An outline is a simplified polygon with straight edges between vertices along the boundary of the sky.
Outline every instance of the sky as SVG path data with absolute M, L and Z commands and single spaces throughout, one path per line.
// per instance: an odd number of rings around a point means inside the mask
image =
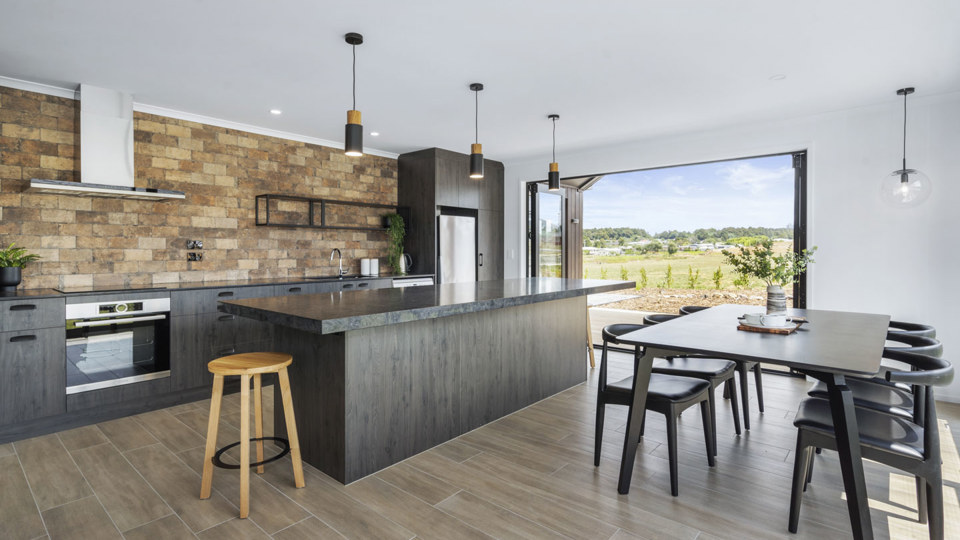
M 784 227 L 792 226 L 794 175 L 791 155 L 776 156 L 612 174 L 606 176 L 584 193 L 584 228 L 619 227 L 642 228 L 653 234 L 668 230 L 692 231 L 699 228 L 718 228 L 739 226 Z

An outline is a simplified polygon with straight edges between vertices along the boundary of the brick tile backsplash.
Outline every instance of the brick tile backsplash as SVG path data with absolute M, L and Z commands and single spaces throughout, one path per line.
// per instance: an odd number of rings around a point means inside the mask
M 0 246 L 14 242 L 43 257 L 25 269 L 23 287 L 116 286 L 334 274 L 336 265 L 329 262 L 330 250 L 339 247 L 351 273 L 359 273 L 359 258 L 386 257 L 387 232 L 369 232 L 255 227 L 254 199 L 257 194 L 274 193 L 384 204 L 397 204 L 397 160 L 373 156 L 348 158 L 341 150 L 138 112 L 134 113 L 135 185 L 186 192 L 186 200 L 159 202 L 53 195 L 24 192 L 31 178 L 78 181 L 80 177 L 79 128 L 79 102 L 0 86 Z M 204 241 L 202 262 L 186 262 L 188 240 Z M 376 217 L 365 213 L 353 219 L 374 222 Z

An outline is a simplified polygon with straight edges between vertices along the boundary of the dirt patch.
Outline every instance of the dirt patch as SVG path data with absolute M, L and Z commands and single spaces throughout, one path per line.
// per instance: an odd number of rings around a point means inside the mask
M 714 306 L 724 304 L 738 304 L 758 306 L 764 306 L 766 301 L 766 288 L 730 290 L 684 289 L 644 289 L 636 291 L 637 297 L 602 305 L 606 308 L 656 312 L 674 314 L 678 313 L 680 307 L 689 305 L 706 306 Z M 788 294 L 788 304 L 793 299 Z

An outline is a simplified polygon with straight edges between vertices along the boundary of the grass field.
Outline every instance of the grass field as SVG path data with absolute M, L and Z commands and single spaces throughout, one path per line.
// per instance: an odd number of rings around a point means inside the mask
M 622 278 L 622 271 L 626 270 L 626 279 L 637 282 L 639 288 L 641 284 L 641 269 L 645 269 L 647 277 L 646 289 L 662 288 L 681 289 L 716 289 L 712 276 L 719 266 L 723 275 L 720 282 L 721 289 L 726 290 L 740 289 L 733 284 L 737 276 L 730 265 L 724 263 L 724 257 L 720 251 L 709 251 L 705 252 L 678 252 L 671 256 L 665 252 L 642 255 L 600 256 L 584 255 L 585 278 L 618 280 Z M 791 242 L 777 242 L 774 247 L 778 252 L 792 249 Z M 755 289 L 765 287 L 764 283 L 756 279 L 751 279 L 746 289 Z M 699 279 L 694 287 L 690 287 L 689 278 L 691 270 L 695 274 L 699 269 Z M 666 283 L 668 267 L 672 270 L 672 284 Z

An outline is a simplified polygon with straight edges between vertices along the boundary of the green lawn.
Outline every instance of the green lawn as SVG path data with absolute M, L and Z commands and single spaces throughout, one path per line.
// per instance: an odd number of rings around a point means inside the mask
M 723 275 L 720 283 L 722 289 L 735 289 L 733 282 L 737 277 L 730 265 L 724 263 L 724 258 L 720 250 L 706 252 L 678 252 L 671 256 L 665 252 L 643 255 L 600 256 L 584 255 L 585 278 L 619 280 L 622 276 L 622 269 L 626 271 L 626 279 L 637 282 L 639 288 L 641 280 L 641 269 L 645 269 L 647 276 L 647 288 L 659 288 L 665 285 L 668 266 L 672 269 L 673 283 L 668 288 L 687 289 L 691 288 L 706 289 L 714 289 L 713 275 L 719 266 Z M 696 287 L 689 287 L 689 274 L 691 270 L 695 274 L 699 269 L 699 280 Z M 747 288 L 756 288 L 765 286 L 760 280 L 751 279 Z M 780 242 L 776 244 L 777 251 L 791 249 L 790 242 Z

